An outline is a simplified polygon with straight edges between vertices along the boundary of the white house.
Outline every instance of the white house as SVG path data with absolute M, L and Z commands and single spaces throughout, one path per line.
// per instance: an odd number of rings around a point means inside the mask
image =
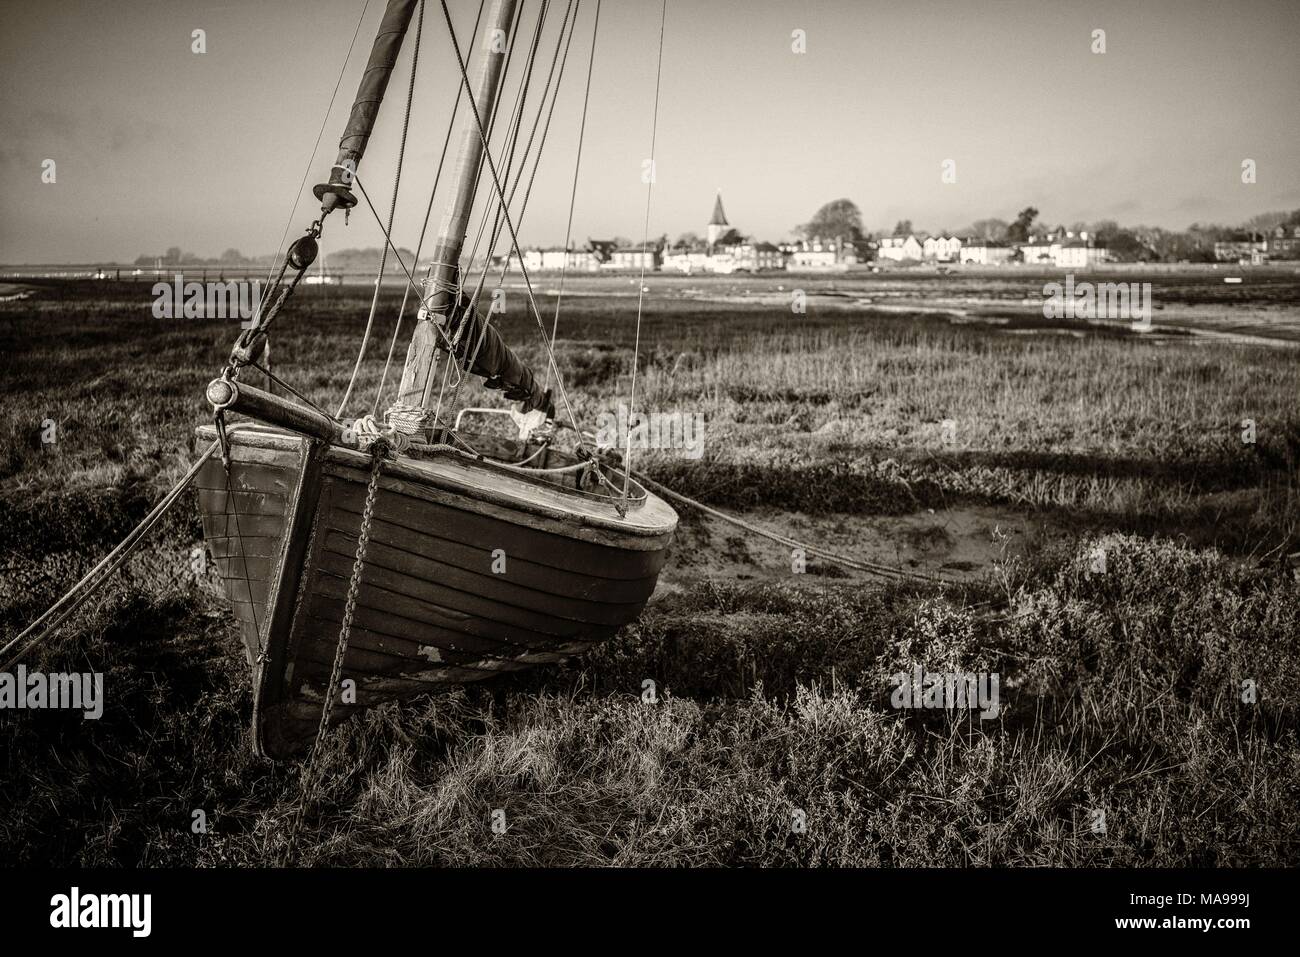
M 1062 236 L 1030 237 L 1030 241 L 1020 247 L 1024 263 L 1034 265 L 1049 265 L 1060 268 L 1085 268 L 1105 260 L 1107 252 L 1106 247 L 1090 242 L 1086 230 L 1076 238 L 1072 232 L 1067 232 Z
M 684 247 L 674 247 L 664 253 L 663 266 L 664 271 L 673 271 L 688 274 L 696 272 L 716 271 L 714 259 L 704 248 L 695 249 Z
M 927 236 L 922 244 L 922 258 L 945 262 L 957 261 L 962 247 L 962 241 L 954 236 L 942 234 L 937 236 Z
M 827 269 L 840 267 L 857 262 L 857 253 L 853 244 L 839 240 L 823 240 L 819 237 L 815 237 L 811 240 L 803 240 L 784 246 L 784 252 L 788 269 Z
M 1300 258 L 1300 225 L 1291 226 L 1279 225 L 1274 228 L 1272 237 L 1268 239 L 1267 251 L 1270 257 L 1276 259 L 1291 259 Z
M 913 234 L 905 237 L 897 236 L 885 237 L 880 240 L 877 252 L 877 258 L 896 261 L 919 260 L 923 257 L 923 246 Z
M 523 267 L 530 272 L 557 271 L 565 270 L 575 272 L 595 271 L 600 265 L 594 253 L 588 249 L 566 251 L 560 247 L 527 249 L 523 251 Z M 520 259 L 511 252 L 507 266 L 512 270 L 518 270 Z
M 963 243 L 960 252 L 959 262 L 983 265 L 999 265 L 1008 261 L 1014 253 L 1014 249 L 1006 244 L 979 239 L 970 239 Z
M 1062 268 L 1087 268 L 1105 260 L 1106 248 L 1093 245 L 1083 238 L 1064 241 L 1056 249 L 1054 264 Z
M 661 259 L 661 249 L 654 246 L 643 249 L 640 245 L 630 247 L 615 247 L 610 253 L 610 258 L 602 263 L 600 268 L 608 270 L 621 270 L 625 271 L 642 270 L 650 272 L 659 270 Z
M 1054 265 L 1059 244 L 1050 237 L 1039 237 L 1031 235 L 1026 243 L 1021 244 L 1019 248 L 1022 255 L 1022 260 L 1025 264 L 1042 265 Z
M 1263 238 L 1256 239 L 1255 233 L 1239 232 L 1230 236 L 1228 240 L 1215 241 L 1215 257 L 1218 261 L 1262 263 L 1267 257 L 1269 243 Z

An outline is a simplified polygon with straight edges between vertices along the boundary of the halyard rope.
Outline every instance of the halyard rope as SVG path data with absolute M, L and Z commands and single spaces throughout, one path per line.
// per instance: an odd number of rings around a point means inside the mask
M 384 235 L 391 235 L 397 206 L 417 73 L 422 32 L 424 5 L 422 0 L 418 5 L 416 36 L 412 54 L 411 70 L 396 166 L 394 183 L 387 228 Z M 365 356 L 379 302 L 389 249 L 387 244 L 382 248 L 369 314 L 353 372 L 335 417 L 341 418 L 350 399 Z
M 381 439 L 370 448 L 373 459 L 352 571 L 334 658 L 316 738 L 303 769 L 299 802 L 294 812 L 287 841 L 281 859 L 281 867 L 292 859 L 305 809 L 311 801 L 318 783 L 317 762 L 327 734 L 334 701 L 338 692 L 364 566 L 381 472 L 387 448 L 386 443 Z
M 556 49 L 539 104 L 537 114 L 510 195 L 511 203 L 522 179 L 544 109 L 547 117 L 529 179 L 516 220 L 516 226 L 521 228 L 548 135 L 564 72 L 580 5 L 569 0 L 557 39 Z M 485 342 L 492 315 L 490 311 L 482 327 L 473 352 L 464 366 L 465 373 L 458 382 L 450 404 L 453 409 L 458 409 L 462 385 L 477 359 Z M 499 209 L 489 247 L 479 279 L 470 301 L 476 303 L 484 285 L 501 231 L 500 214 Z M 509 271 L 510 259 L 508 254 L 504 259 L 498 281 L 498 287 L 502 286 Z M 513 158 L 513 154 L 507 164 L 507 177 Z M 546 111 L 546 101 L 550 93 L 550 108 Z M 553 94 L 551 90 L 553 78 L 555 82 Z M 546 378 L 549 385 L 549 366 Z M 560 59 L 561 45 L 564 56 Z M 556 72 L 557 61 L 559 65 L 558 76 Z M 565 34 L 566 25 L 568 29 L 567 40 Z M 575 14 L 570 22 L 570 13 Z
M 284 245 L 295 218 L 303 189 L 306 184 L 312 168 L 325 130 L 350 59 L 371 1 L 365 0 L 364 4 L 346 54 L 340 67 L 339 73 L 322 121 L 312 152 L 308 159 L 300 185 L 295 195 L 295 201 L 287 219 L 285 228 L 277 250 L 277 258 Z M 275 267 L 273 258 L 267 277 L 268 288 Z
M 505 194 L 496 165 L 492 158 L 484 123 L 476 105 L 471 98 L 470 106 L 480 140 L 483 145 L 483 155 L 491 176 L 496 195 L 502 202 L 502 213 L 511 241 L 511 247 L 520 260 L 520 271 L 524 281 L 531 311 L 538 326 L 549 363 L 555 368 L 557 386 L 561 400 L 575 431 L 579 431 L 574 413 L 558 369 L 552 346 L 540 316 L 530 278 L 522 262 L 523 257 L 514 223 L 507 207 Z M 468 90 L 472 89 L 465 61 L 455 34 L 446 0 L 440 0 L 455 58 L 464 87 Z
M 572 232 L 572 224 L 576 200 L 576 194 L 588 109 L 600 12 L 601 0 L 597 0 L 593 26 L 592 38 L 577 148 L 564 245 L 565 253 L 562 266 L 550 339 L 553 344 L 557 335 L 560 310 L 563 297 L 568 264 Z M 550 388 L 551 370 L 548 364 L 543 388 Z
M 631 376 L 629 402 L 629 421 L 633 420 L 635 409 L 637 375 L 639 363 L 639 345 L 641 336 L 642 312 L 645 289 L 645 277 L 652 192 L 656 176 L 655 157 L 657 134 L 657 119 L 659 107 L 667 0 L 662 0 L 654 104 L 652 116 L 652 131 L 643 234 L 643 240 L 635 332 L 634 361 Z M 622 496 L 625 503 L 628 493 L 632 459 L 632 430 L 629 430 L 624 456 L 626 469 Z
M 515 163 L 519 138 L 522 129 L 528 94 L 549 7 L 549 0 L 543 0 L 528 53 L 515 104 L 507 130 L 508 148 L 502 143 L 504 180 L 508 183 Z M 477 316 L 477 306 L 500 234 L 501 209 L 508 201 L 503 195 L 497 205 L 481 275 L 468 299 L 471 311 Z M 463 368 L 456 381 L 449 407 L 453 411 L 458 407 L 460 394 L 488 332 L 493 314 L 492 309 L 480 326 L 480 333 L 471 357 L 467 344 L 462 348 Z M 537 114 L 508 200 L 513 199 L 527 164 L 527 160 L 544 107 L 555 65 L 554 59 L 543 91 Z M 461 274 L 457 289 L 457 302 L 463 296 L 466 282 L 493 204 L 487 203 L 484 210 L 482 224 L 469 258 L 469 268 Z M 457 346 L 461 344 L 466 325 L 462 322 L 457 325 L 454 342 Z M 460 362 L 453 350 L 447 362 Z M 559 39 L 562 43 L 564 26 L 562 22 Z M 443 396 L 440 392 L 438 409 L 442 406 Z M 516 223 L 522 224 L 522 211 Z M 557 42 L 556 54 L 558 59 L 559 47 Z M 566 9 L 565 24 L 569 18 Z
M 423 247 L 432 210 L 446 157 L 450 139 L 454 129 L 454 123 L 464 91 L 463 87 L 458 84 L 456 96 L 451 113 L 439 161 L 429 196 L 419 238 L 414 252 L 413 265 L 417 268 Z M 411 287 L 409 285 L 404 288 L 403 297 L 398 313 L 383 372 L 372 410 L 373 415 L 379 415 L 383 392 L 386 385 L 392 361 Z M 471 35 L 477 34 L 486 0 L 480 0 L 478 15 Z

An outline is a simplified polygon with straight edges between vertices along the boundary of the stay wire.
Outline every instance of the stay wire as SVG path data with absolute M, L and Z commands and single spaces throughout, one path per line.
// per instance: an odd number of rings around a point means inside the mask
M 652 123 L 652 138 L 650 156 L 650 174 L 647 187 L 640 280 L 638 288 L 638 297 L 633 367 L 630 386 L 629 407 L 629 427 L 625 450 L 625 463 L 623 497 L 626 501 L 629 486 L 632 461 L 632 430 L 630 426 L 635 412 L 636 385 L 639 362 L 639 344 L 641 335 L 642 311 L 645 288 L 645 274 L 652 191 L 657 172 L 655 165 L 655 158 L 657 135 L 657 118 L 659 105 L 667 0 L 662 0 L 655 93 Z

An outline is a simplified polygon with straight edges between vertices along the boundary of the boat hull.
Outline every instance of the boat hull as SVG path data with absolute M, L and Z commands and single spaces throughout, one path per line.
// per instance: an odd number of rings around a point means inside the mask
M 637 618 L 652 593 L 677 521 L 672 508 L 650 493 L 623 517 L 601 498 L 448 454 L 430 461 L 399 459 L 382 467 L 342 673 L 345 684 L 331 714 L 335 721 L 382 702 L 425 694 L 441 685 L 474 681 L 579 655 Z M 259 753 L 282 758 L 309 746 L 319 723 L 345 610 L 371 473 L 371 458 L 360 453 L 267 429 L 239 429 L 230 434 L 230 467 L 211 459 L 196 477 L 205 535 L 239 626 L 255 679 L 254 744 Z

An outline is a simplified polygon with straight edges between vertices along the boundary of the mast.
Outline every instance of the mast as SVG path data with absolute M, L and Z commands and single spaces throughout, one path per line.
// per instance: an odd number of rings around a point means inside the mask
M 421 306 L 407 356 L 397 399 L 399 406 L 429 407 L 438 348 L 447 349 L 441 338 L 458 339 L 457 358 L 463 360 L 473 354 L 481 337 L 484 344 L 470 371 L 487 379 L 488 388 L 504 389 L 507 397 L 523 401 L 527 410 L 541 408 L 552 414 L 549 392 L 542 389 L 528 369 L 490 326 L 476 315 L 475 304 L 458 292 L 461 276 L 460 259 L 474 201 L 478 175 L 483 163 L 484 144 L 479 121 L 485 130 L 493 113 L 505 60 L 506 43 L 517 5 L 516 0 L 492 0 L 485 33 L 478 40 L 480 60 L 472 94 L 477 120 L 472 110 L 465 119 L 453 181 L 454 193 L 441 222 L 432 260 L 432 273 L 424 284 Z
M 358 202 L 350 188 L 374 127 L 385 92 L 418 0 L 389 0 L 359 85 L 350 114 L 339 144 L 339 150 L 328 181 L 313 187 L 314 196 L 322 202 L 322 213 L 327 214 L 335 208 L 350 209 Z

